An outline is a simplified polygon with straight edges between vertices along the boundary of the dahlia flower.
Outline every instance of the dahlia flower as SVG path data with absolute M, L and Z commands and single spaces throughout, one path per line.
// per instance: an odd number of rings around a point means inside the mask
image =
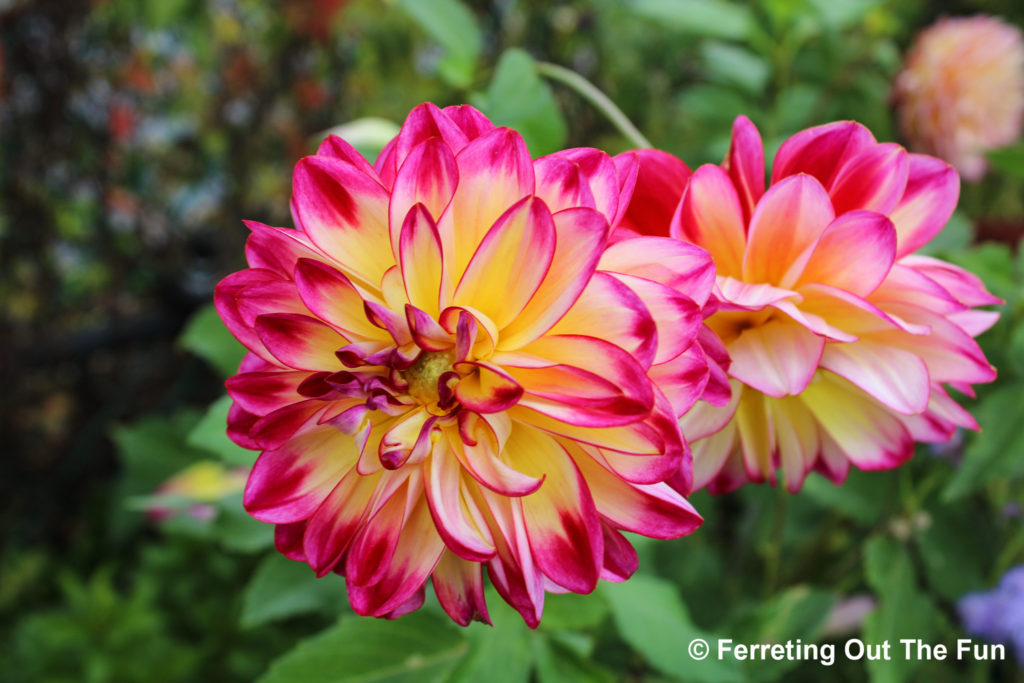
M 895 81 L 893 95 L 897 105 L 900 127 L 914 149 L 941 157 L 956 167 L 966 180 L 977 180 L 984 174 L 987 164 L 984 153 L 988 150 L 1012 143 L 1019 137 L 1024 119 L 1024 43 L 1019 29 L 994 17 L 979 16 L 942 19 L 921 33 L 908 53 L 904 68 Z
M 234 401 L 227 427 L 236 443 L 262 451 L 249 476 L 243 503 L 253 517 L 275 525 L 276 546 L 285 556 L 307 563 L 321 576 L 333 571 L 345 577 L 351 604 L 357 614 L 396 617 L 421 606 L 428 578 L 446 612 L 459 624 L 487 617 L 482 572 L 531 627 L 541 619 L 545 591 L 589 593 L 600 579 L 622 581 L 636 569 L 637 557 L 621 530 L 663 539 L 689 534 L 702 521 L 681 493 L 690 487 L 690 458 L 676 421 L 704 390 L 710 371 L 697 335 L 714 280 L 711 258 L 699 247 L 648 236 L 609 246 L 609 227 L 632 191 L 637 169 L 590 148 L 565 151 L 533 161 L 517 132 L 495 127 L 474 108 L 425 105 L 415 108 L 373 167 L 342 139 L 331 137 L 295 168 L 292 207 L 296 230 L 249 223 L 248 267 L 218 284 L 215 304 L 229 329 L 251 351 L 226 386 Z
M 913 455 L 914 441 L 939 442 L 949 439 L 958 426 L 976 428 L 976 422 L 947 394 L 947 386 L 969 394 L 974 383 L 991 381 L 996 375 L 973 338 L 995 322 L 996 313 L 973 310 L 974 306 L 997 303 L 975 276 L 949 263 L 912 253 L 942 229 L 959 196 L 957 172 L 936 158 L 908 153 L 896 144 L 877 142 L 866 128 L 854 122 L 840 122 L 805 130 L 784 143 L 776 156 L 769 189 L 765 190 L 764 155 L 759 132 L 747 118 L 736 119 L 731 149 L 723 166 L 702 165 L 691 176 L 669 226 L 645 226 L 708 249 L 717 267 L 716 286 L 706 322 L 728 349 L 732 399 L 724 407 L 702 402 L 681 418 L 681 427 L 693 446 L 695 487 L 723 493 L 747 481 L 775 483 L 780 467 L 789 490 L 797 491 L 811 469 L 841 483 L 851 464 L 868 471 L 895 467 Z

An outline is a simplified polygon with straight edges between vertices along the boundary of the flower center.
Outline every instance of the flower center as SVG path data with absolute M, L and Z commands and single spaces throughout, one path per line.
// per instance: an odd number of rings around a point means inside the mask
M 413 364 L 406 370 L 402 374 L 409 387 L 408 392 L 411 396 L 424 404 L 436 403 L 439 399 L 438 384 L 439 379 L 444 373 L 452 370 L 452 364 L 454 360 L 454 350 L 436 351 L 437 352 L 422 351 Z

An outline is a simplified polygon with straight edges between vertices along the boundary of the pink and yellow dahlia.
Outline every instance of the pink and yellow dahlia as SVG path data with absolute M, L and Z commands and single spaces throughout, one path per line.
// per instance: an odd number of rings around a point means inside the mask
M 996 375 L 973 338 L 993 324 L 998 314 L 972 308 L 997 302 L 974 275 L 948 263 L 912 253 L 941 230 L 955 208 L 959 187 L 956 171 L 936 158 L 908 153 L 896 144 L 878 143 L 866 128 L 854 122 L 839 122 L 806 130 L 785 141 L 775 159 L 770 186 L 765 188 L 764 155 L 759 132 L 746 117 L 736 119 L 731 149 L 723 166 L 700 166 L 689 180 L 670 225 L 656 228 L 708 250 L 717 266 L 716 288 L 707 323 L 729 350 L 732 399 L 725 407 L 701 403 L 681 418 L 682 430 L 693 446 L 695 486 L 725 493 L 747 481 L 775 483 L 779 468 L 790 491 L 798 490 L 811 469 L 841 483 L 851 464 L 869 471 L 897 466 L 912 455 L 915 441 L 938 442 L 949 439 L 958 426 L 976 428 L 975 420 L 947 394 L 947 386 L 969 394 L 974 383 L 991 381 Z
M 942 19 L 921 33 L 908 53 L 904 68 L 895 81 L 894 92 L 901 130 L 915 150 L 939 156 L 955 166 L 966 180 L 978 180 L 987 168 L 985 152 L 1014 142 L 1020 134 L 1024 116 L 1024 41 L 1018 28 L 991 16 L 979 16 Z
M 276 525 L 276 546 L 287 557 L 308 563 L 319 576 L 333 571 L 345 577 L 351 604 L 358 614 L 395 617 L 420 607 L 428 578 L 446 612 L 459 624 L 486 618 L 482 568 L 499 593 L 534 627 L 541 618 L 545 591 L 589 593 L 600 578 L 623 581 L 636 569 L 637 557 L 621 530 L 667 539 L 688 534 L 702 521 L 683 496 L 691 481 L 689 453 L 675 419 L 694 403 L 708 381 L 709 367 L 697 335 L 715 274 L 706 251 L 674 240 L 646 237 L 609 246 L 609 226 L 633 189 L 636 165 L 616 165 L 601 151 L 577 148 L 532 161 L 519 134 L 496 127 L 470 106 L 441 109 L 427 103 L 414 109 L 374 167 L 335 136 L 295 167 L 292 206 L 296 230 L 249 223 L 248 267 L 218 284 L 215 303 L 228 328 L 251 351 L 226 386 L 234 400 L 228 431 L 239 444 L 262 451 L 248 479 L 243 503 L 255 518 Z

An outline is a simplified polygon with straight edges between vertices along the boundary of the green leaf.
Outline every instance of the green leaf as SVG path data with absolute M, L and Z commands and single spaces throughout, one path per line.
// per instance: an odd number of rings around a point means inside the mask
M 249 515 L 242 506 L 242 493 L 224 498 L 217 502 L 218 513 L 213 522 L 213 535 L 227 549 L 243 553 L 253 553 L 265 550 L 273 546 L 274 532 L 274 525 L 259 521 Z
M 539 683 L 560 683 L 568 681 L 587 683 L 612 683 L 617 677 L 609 670 L 584 658 L 557 642 L 538 636 L 534 641 L 534 650 L 537 663 Z
M 123 485 L 125 494 L 131 496 L 150 493 L 170 477 L 194 462 L 209 458 L 204 451 L 189 446 L 184 439 L 199 419 L 196 412 L 185 410 L 167 416 L 145 418 L 129 425 L 119 426 L 113 430 L 112 437 L 118 449 L 123 468 Z
M 192 447 L 206 450 L 219 456 L 222 460 L 231 465 L 251 467 L 259 453 L 240 447 L 227 437 L 226 429 L 227 417 L 232 401 L 231 397 L 226 395 L 220 398 L 211 405 L 195 427 L 188 433 L 187 442 Z
M 544 613 L 540 628 L 547 630 L 576 630 L 594 627 L 600 624 L 609 613 L 609 605 L 603 594 L 595 592 L 588 595 L 566 594 L 550 594 L 545 597 Z
M 474 622 L 465 631 L 470 644 L 469 652 L 449 679 L 449 683 L 472 683 L 485 680 L 489 683 L 526 683 L 534 666 L 534 656 L 530 641 L 535 635 L 525 624 L 519 614 L 511 608 L 493 591 L 489 590 L 487 597 L 488 611 L 493 626 Z M 546 608 L 543 620 L 547 619 Z
M 880 0 L 843 0 L 839 1 L 833 0 L 810 0 L 811 5 L 817 13 L 825 27 L 834 31 L 839 31 L 850 27 L 862 21 L 869 11 L 880 4 Z
M 181 347 L 194 353 L 208 362 L 224 377 L 229 377 L 235 373 L 241 360 L 246 352 L 245 348 L 237 342 L 221 321 L 213 305 L 209 304 L 196 312 L 188 322 L 177 342 Z
M 686 608 L 673 585 L 661 579 L 639 574 L 624 583 L 602 584 L 602 592 L 608 600 L 619 633 L 623 639 L 660 671 L 673 677 L 685 673 L 690 680 L 721 682 L 743 680 L 742 674 L 736 662 L 730 659 L 720 661 L 716 658 L 717 638 L 703 631 L 693 624 Z M 707 659 L 696 660 L 689 655 L 688 644 L 696 638 L 703 638 L 712 649 Z
M 886 508 L 878 502 L 887 499 L 882 495 L 890 486 L 892 479 L 881 473 L 873 472 L 868 473 L 851 468 L 848 478 L 842 485 L 837 485 L 822 476 L 811 476 L 806 479 L 801 493 L 822 507 L 835 510 L 865 525 L 871 525 L 878 521 Z
M 998 478 L 1018 476 L 1024 472 L 1024 432 L 1019 428 L 1024 421 L 1024 382 L 1018 380 L 1004 384 L 987 393 L 973 412 L 981 428 L 980 433 L 974 435 L 965 449 L 964 459 L 943 493 L 944 500 L 951 501 L 961 498 L 988 482 Z
M 333 574 L 318 579 L 307 564 L 291 560 L 274 552 L 266 557 L 260 564 L 244 591 L 241 623 L 243 627 L 249 628 L 300 614 L 312 613 L 337 614 L 349 611 L 344 579 Z
M 905 548 L 892 538 L 877 536 L 867 543 L 864 560 L 865 578 L 879 599 L 879 606 L 864 621 L 863 642 L 873 644 L 890 643 L 890 658 L 866 662 L 873 683 L 884 683 L 910 680 L 910 675 L 922 662 L 904 658 L 900 639 L 907 638 L 921 639 L 926 642 L 931 641 L 942 618 L 941 614 L 930 600 L 918 590 L 910 557 Z
M 497 65 L 493 79 L 485 93 L 475 93 L 471 98 L 472 103 L 483 111 L 496 125 L 507 126 L 516 130 L 522 135 L 534 158 L 556 151 L 563 146 L 567 135 L 567 125 L 548 85 L 538 74 L 534 60 L 528 53 L 519 49 L 510 49 L 503 53 Z
M 707 41 L 700 50 L 709 76 L 712 80 L 735 85 L 754 95 L 762 94 L 770 76 L 770 68 L 762 57 L 742 47 L 716 41 Z
M 468 642 L 447 619 L 424 612 L 417 612 L 392 621 L 353 617 L 343 618 L 334 626 L 306 640 L 273 662 L 267 674 L 260 679 L 261 683 L 316 683 L 401 682 L 418 683 L 444 680 L 468 651 Z
M 991 151 L 987 155 L 992 166 L 1010 176 L 1020 180 L 1024 180 L 1024 144 L 1019 144 Z
M 397 0 L 397 5 L 407 13 L 428 35 L 445 49 L 446 53 L 445 57 L 439 65 L 439 74 L 443 80 L 456 87 L 467 88 L 471 83 L 482 44 L 482 37 L 474 15 L 465 5 L 457 0 Z
M 640 16 L 656 21 L 661 27 L 699 36 L 739 40 L 748 38 L 754 25 L 754 16 L 747 6 L 721 0 L 637 0 L 631 4 L 633 11 Z

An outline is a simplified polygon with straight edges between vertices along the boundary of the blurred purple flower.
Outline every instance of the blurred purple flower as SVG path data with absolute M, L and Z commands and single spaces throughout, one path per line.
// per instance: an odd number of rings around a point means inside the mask
M 1003 577 L 997 587 L 990 591 L 968 594 L 961 598 L 958 605 L 958 610 L 966 632 L 971 635 L 978 635 L 992 641 L 1010 644 L 1015 650 L 1018 662 L 1024 665 L 1024 564 L 1009 570 Z

